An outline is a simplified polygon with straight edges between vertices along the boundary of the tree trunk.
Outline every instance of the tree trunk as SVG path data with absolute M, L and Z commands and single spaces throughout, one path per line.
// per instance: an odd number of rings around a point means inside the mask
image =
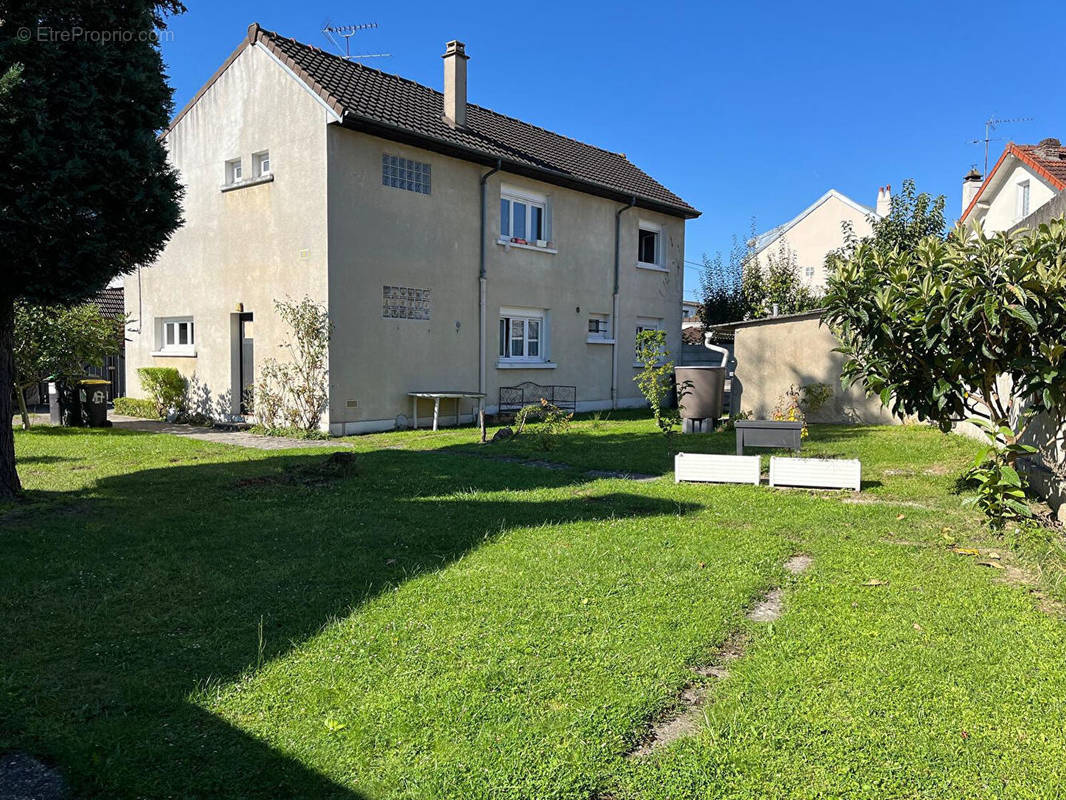
M 0 501 L 18 498 L 21 494 L 21 485 L 16 471 L 15 462 L 12 401 L 14 384 L 14 297 L 0 296 Z
M 21 416 L 24 430 L 29 430 L 31 426 L 29 415 L 25 400 L 25 387 L 15 386 L 15 395 L 17 399 L 18 408 Z

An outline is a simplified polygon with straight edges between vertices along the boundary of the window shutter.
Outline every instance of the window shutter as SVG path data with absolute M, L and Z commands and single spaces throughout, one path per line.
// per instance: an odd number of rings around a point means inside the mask
M 552 223 L 553 215 L 552 199 L 549 195 L 546 199 L 545 204 L 543 227 L 543 236 L 546 241 L 554 242 L 553 235 L 553 227 Z

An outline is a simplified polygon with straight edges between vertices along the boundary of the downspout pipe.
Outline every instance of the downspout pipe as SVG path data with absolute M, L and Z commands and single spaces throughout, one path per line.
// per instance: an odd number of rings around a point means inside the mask
M 618 409 L 618 375 L 619 369 L 618 360 L 619 322 L 620 264 L 621 215 L 636 205 L 636 199 L 633 195 L 627 205 L 620 208 L 616 211 L 613 286 L 612 297 L 612 331 L 614 343 L 612 347 L 611 398 L 611 409 Z
M 487 214 L 486 205 L 486 188 L 487 180 L 502 168 L 502 160 L 498 159 L 495 167 L 480 177 L 480 229 L 479 252 L 479 334 L 478 391 L 485 395 L 487 386 L 485 367 L 487 355 L 487 286 L 486 253 Z

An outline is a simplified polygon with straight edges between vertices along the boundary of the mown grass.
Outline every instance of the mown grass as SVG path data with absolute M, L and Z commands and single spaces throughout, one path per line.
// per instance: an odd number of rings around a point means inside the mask
M 1066 627 L 1029 592 L 976 561 L 1010 565 L 1014 557 L 1004 541 L 990 540 L 953 492 L 975 444 L 922 428 L 813 427 L 804 452 L 863 458 L 864 503 L 841 494 L 673 484 L 667 444 L 643 415 L 580 421 L 546 454 L 526 440 L 478 446 L 470 429 L 353 438 L 356 468 L 326 466 L 320 453 L 251 451 L 163 436 L 41 429 L 17 436 L 30 503 L 0 514 L 0 747 L 28 750 L 61 767 L 80 795 L 108 797 L 583 798 L 944 797 L 1055 797 L 1066 774 Z M 623 757 L 727 637 L 746 630 L 748 649 L 711 693 L 700 733 L 641 760 Z M 773 585 L 788 585 L 784 616 L 771 625 L 748 622 L 743 611 Z M 677 439 L 687 451 L 732 452 L 732 436 L 714 435 Z M 664 475 L 648 483 L 588 479 L 589 468 Z M 782 562 L 796 551 L 814 555 L 814 566 L 797 580 L 787 577 Z M 553 471 L 497 458 L 549 459 L 571 467 Z M 976 545 L 981 559 L 952 552 L 950 544 Z

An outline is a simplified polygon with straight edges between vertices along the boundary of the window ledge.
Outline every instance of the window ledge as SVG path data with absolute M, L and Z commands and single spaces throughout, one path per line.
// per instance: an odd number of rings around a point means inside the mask
M 517 243 L 506 239 L 498 239 L 496 243 L 506 249 L 515 248 L 535 251 L 553 255 L 558 253 L 557 249 L 546 247 L 541 247 L 534 245 Z
M 558 365 L 553 362 L 540 362 L 526 361 L 528 362 L 498 360 L 496 364 L 497 369 L 555 369 Z
M 671 271 L 668 268 L 653 264 L 649 264 L 644 262 L 636 262 L 636 268 L 645 270 L 661 272 L 667 272 Z
M 274 181 L 274 173 L 265 175 L 256 177 L 230 184 L 221 185 L 219 190 L 223 193 L 239 189 L 245 188 Z
M 160 357 L 195 358 L 197 355 L 196 350 L 190 351 L 152 351 L 149 356 L 156 357 Z
M 616 343 L 616 340 L 613 338 L 607 338 L 587 337 L 587 344 L 605 344 L 612 345 Z

